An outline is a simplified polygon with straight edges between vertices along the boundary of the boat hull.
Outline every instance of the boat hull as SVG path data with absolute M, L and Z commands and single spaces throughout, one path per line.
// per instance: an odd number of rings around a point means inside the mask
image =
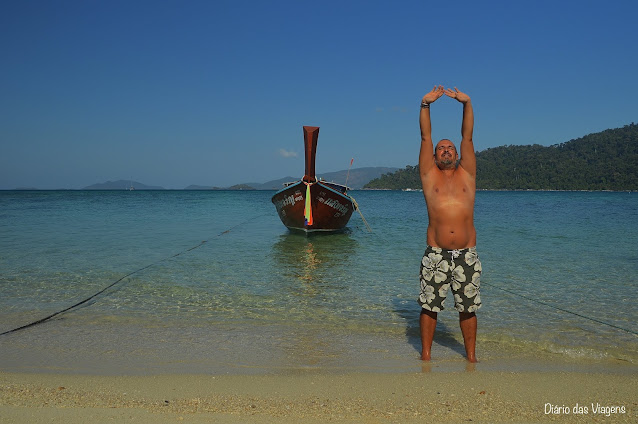
M 353 201 L 349 196 L 321 182 L 310 183 L 310 203 L 313 219 L 310 225 L 306 222 L 305 209 L 307 190 L 307 184 L 301 180 L 275 193 L 271 199 L 283 224 L 290 229 L 304 232 L 327 231 L 337 231 L 343 229 L 347 224 L 355 208 Z

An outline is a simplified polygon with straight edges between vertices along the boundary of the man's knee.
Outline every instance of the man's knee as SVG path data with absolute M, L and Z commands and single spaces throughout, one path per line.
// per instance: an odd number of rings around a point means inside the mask
M 459 317 L 460 321 L 464 321 L 468 319 L 474 318 L 476 315 L 476 313 L 474 312 L 459 312 Z

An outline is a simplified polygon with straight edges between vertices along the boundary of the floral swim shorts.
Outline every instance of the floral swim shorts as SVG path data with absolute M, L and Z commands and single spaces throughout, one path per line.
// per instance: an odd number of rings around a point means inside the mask
M 418 302 L 424 309 L 434 312 L 438 312 L 444 309 L 444 305 L 450 285 L 454 294 L 455 308 L 458 312 L 474 312 L 481 307 L 480 290 L 480 278 L 482 267 L 475 247 L 456 250 L 446 250 L 436 247 L 427 246 L 420 267 L 420 281 L 421 289 Z

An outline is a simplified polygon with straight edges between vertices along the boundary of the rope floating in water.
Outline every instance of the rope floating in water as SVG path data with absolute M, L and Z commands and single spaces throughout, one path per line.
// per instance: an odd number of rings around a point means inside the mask
M 371 228 L 364 217 L 360 209 L 358 204 L 355 199 L 351 196 L 349 197 L 351 198 L 356 210 L 358 211 L 366 227 L 369 232 L 372 232 Z
M 116 281 L 105 287 L 96 293 L 79 302 L 64 309 L 56 312 L 45 317 L 25 325 L 0 333 L 0 336 L 16 332 L 45 322 L 55 317 L 78 307 L 88 302 L 129 277 L 140 272 L 158 264 L 192 251 L 206 244 L 210 240 L 205 240 L 192 247 L 171 256 L 167 257 L 145 266 L 127 274 Z M 217 233 L 217 238 L 228 233 L 233 229 L 267 214 L 262 214 L 238 224 L 218 234 Z
M 614 328 L 627 332 L 631 334 L 638 335 L 638 332 L 628 329 L 594 318 L 565 309 L 558 306 L 547 303 L 518 293 L 509 289 L 506 289 L 493 284 L 489 283 L 482 282 L 482 283 L 495 288 L 525 299 L 532 302 L 561 311 L 567 313 L 601 324 Z

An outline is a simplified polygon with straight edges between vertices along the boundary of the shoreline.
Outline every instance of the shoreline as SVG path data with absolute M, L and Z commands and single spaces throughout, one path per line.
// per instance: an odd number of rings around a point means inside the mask
M 385 374 L 422 372 L 426 368 L 435 373 L 450 373 L 467 371 L 468 367 L 460 335 L 443 329 L 434 337 L 432 362 L 426 363 L 420 360 L 419 341 L 412 331 L 376 334 L 355 332 L 313 331 L 311 336 L 287 326 L 261 326 L 257 328 L 217 326 L 190 327 L 187 333 L 179 326 L 163 327 L 160 332 L 156 327 L 120 325 L 116 325 L 41 327 L 19 336 L 7 334 L 0 343 L 0 373 L 27 374 L 69 374 L 102 376 L 199 375 L 269 375 L 311 373 L 335 375 L 353 373 Z M 570 349 L 517 340 L 508 342 L 497 337 L 487 338 L 480 336 L 478 347 L 479 363 L 471 368 L 479 372 L 526 373 L 555 372 L 590 373 L 621 375 L 638 375 L 635 355 L 612 352 L 603 355 L 583 347 Z M 108 345 L 117 340 L 117 348 Z M 441 325 L 446 324 L 446 319 L 441 318 Z
M 394 422 L 399 423 L 444 422 L 581 422 L 595 418 L 607 422 L 632 422 L 637 408 L 638 379 L 631 375 L 555 371 L 545 372 L 459 371 L 445 372 L 428 372 L 427 365 L 422 372 L 396 373 L 351 373 L 333 374 L 322 372 L 267 375 L 229 375 L 169 374 L 150 376 L 101 376 L 70 374 L 37 374 L 0 372 L 0 422 L 4 423 L 23 422 L 46 423 L 58 420 L 73 424 L 92 421 L 100 422 L 111 420 L 143 423 L 186 422 L 247 423 Z
M 4 335 L 0 343 L 0 373 L 43 373 L 144 376 L 165 374 L 178 375 L 267 375 L 299 372 L 333 374 L 356 373 L 409 373 L 422 371 L 424 363 L 420 359 L 420 341 L 417 328 L 409 323 L 403 328 L 372 332 L 353 327 L 341 330 L 320 325 L 300 328 L 279 323 L 256 326 L 184 322 L 154 321 L 131 322 L 115 317 L 86 315 L 87 310 L 79 310 L 72 321 L 69 317 L 35 327 L 24 333 Z M 475 369 L 482 372 L 570 372 L 612 374 L 638 374 L 638 365 L 634 340 L 614 333 L 610 335 L 600 334 L 597 346 L 580 339 L 579 344 L 554 344 L 552 340 L 532 340 L 508 337 L 504 333 L 484 330 L 477 339 L 478 364 Z M 434 339 L 432 351 L 433 359 L 427 366 L 434 372 L 460 372 L 466 370 L 465 352 L 460 332 L 455 329 L 456 319 L 452 316 L 442 316 L 439 321 L 440 327 Z M 617 346 L 603 346 L 604 340 L 614 340 Z

